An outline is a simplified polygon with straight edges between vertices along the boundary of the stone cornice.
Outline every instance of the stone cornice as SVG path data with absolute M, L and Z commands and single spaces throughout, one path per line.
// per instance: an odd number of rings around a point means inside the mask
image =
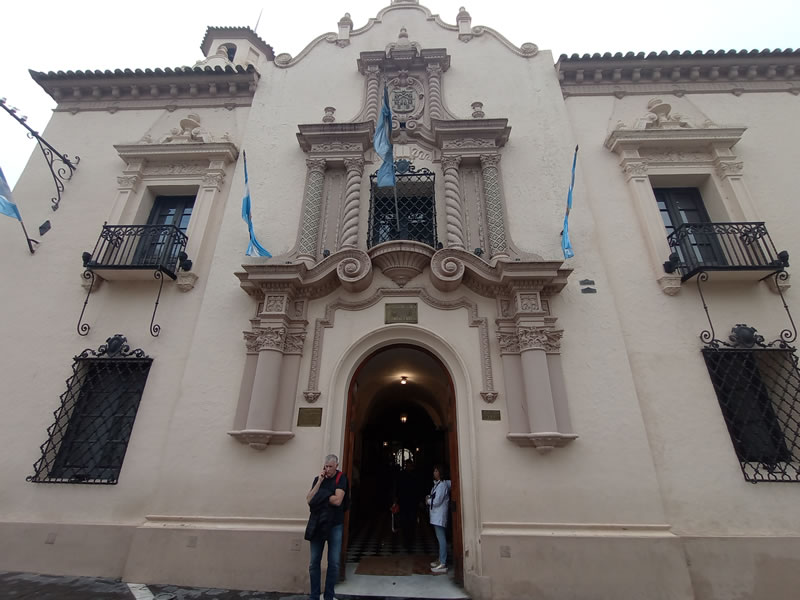
M 391 56 L 387 56 L 387 52 L 382 50 L 362 52 L 357 60 L 358 69 L 361 74 L 366 74 L 368 66 L 378 66 L 382 72 L 389 72 L 417 68 L 423 69 L 430 65 L 439 65 L 443 72 L 448 70 L 450 66 L 450 57 L 445 48 L 431 48 L 433 49 L 409 50 L 404 52 L 393 50 Z
M 785 91 L 800 94 L 800 82 L 797 78 L 800 61 L 800 50 L 781 51 L 701 52 L 633 54 L 568 56 L 562 55 L 555 66 L 564 95 L 601 95 L 650 94 L 717 93 L 728 92 L 738 94 L 746 92 Z
M 301 149 L 313 157 L 336 158 L 345 159 L 343 158 L 361 157 L 365 151 L 371 147 L 374 124 L 370 122 L 359 122 L 357 123 L 326 123 L 298 125 L 297 139 Z
M 273 48 L 248 27 L 215 27 L 209 26 L 201 43 L 200 48 L 204 55 L 208 57 L 211 46 L 211 43 L 216 39 L 232 40 L 239 39 L 244 39 L 248 41 L 263 52 L 267 60 L 274 61 L 274 53 Z
M 733 147 L 741 138 L 746 129 L 745 127 L 724 127 L 716 128 L 711 128 L 649 129 L 617 129 L 611 132 L 605 141 L 605 147 L 617 153 L 629 150 L 650 148 L 663 149 L 678 148 L 683 150 L 696 149 L 707 149 L 718 144 L 727 148 Z
M 228 142 L 191 142 L 189 143 L 142 144 L 123 144 L 114 146 L 120 157 L 127 162 L 135 160 L 160 161 L 180 161 L 205 159 L 223 161 L 226 165 L 236 160 L 238 156 L 238 150 L 235 144 Z
M 509 138 L 511 129 L 508 125 L 508 119 L 473 119 L 447 120 L 431 119 L 431 126 L 435 145 L 446 153 L 462 156 L 473 156 L 477 157 L 482 153 L 486 153 L 505 145 Z
M 91 71 L 43 72 L 30 71 L 31 77 L 59 104 L 56 110 L 85 109 L 105 110 L 112 106 L 118 109 L 150 107 L 191 106 L 214 104 L 236 106 L 250 106 L 260 76 L 252 66 L 238 67 L 182 67 L 175 69 L 151 69 Z

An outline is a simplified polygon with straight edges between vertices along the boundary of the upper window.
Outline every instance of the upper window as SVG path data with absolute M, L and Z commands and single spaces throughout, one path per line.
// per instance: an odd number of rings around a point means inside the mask
M 718 266 L 726 264 L 718 236 L 710 225 L 710 219 L 699 190 L 695 188 L 654 188 L 654 193 L 670 245 L 678 254 L 683 264 L 697 264 L 705 266 Z
M 111 338 L 96 351 L 87 349 L 74 359 L 72 376 L 67 382 L 67 390 L 61 397 L 61 406 L 55 411 L 55 423 L 48 428 L 49 438 L 41 447 L 42 456 L 34 465 L 35 473 L 27 479 L 36 482 L 113 484 L 117 483 L 131 433 L 152 361 L 139 349 L 131 351 L 125 337 L 118 335 Z
M 435 214 L 435 187 L 434 174 L 428 169 L 415 170 L 413 166 L 406 161 L 396 161 L 396 187 L 377 187 L 376 175 L 371 175 L 371 198 L 368 246 L 371 247 L 384 242 L 398 240 L 409 240 L 423 243 L 436 248 L 437 241 Z

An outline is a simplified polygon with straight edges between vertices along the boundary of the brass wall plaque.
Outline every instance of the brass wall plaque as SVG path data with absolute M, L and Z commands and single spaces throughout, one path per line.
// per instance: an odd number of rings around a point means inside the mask
M 482 416 L 482 420 L 487 421 L 501 421 L 501 412 L 498 410 L 482 410 L 481 412 Z
M 418 308 L 417 303 L 387 303 L 385 306 L 385 323 L 418 323 Z
M 302 427 L 321 427 L 322 412 L 322 408 L 299 408 L 297 423 L 297 426 Z

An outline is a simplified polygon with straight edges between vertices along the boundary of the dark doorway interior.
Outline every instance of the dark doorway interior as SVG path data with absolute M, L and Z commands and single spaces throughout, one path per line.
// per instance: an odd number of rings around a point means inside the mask
M 438 548 L 424 501 L 432 486 L 432 472 L 435 464 L 442 464 L 453 482 L 454 498 L 458 494 L 457 475 L 450 476 L 451 457 L 456 455 L 454 400 L 449 376 L 437 359 L 425 351 L 409 346 L 393 346 L 377 353 L 363 363 L 351 385 L 348 415 L 348 444 L 345 450 L 345 467 L 349 469 L 352 482 L 352 506 L 350 510 L 346 545 L 348 562 L 359 562 L 365 556 L 411 555 L 421 565 L 427 566 L 436 556 Z M 448 561 L 460 580 L 460 516 L 453 501 L 448 530 Z

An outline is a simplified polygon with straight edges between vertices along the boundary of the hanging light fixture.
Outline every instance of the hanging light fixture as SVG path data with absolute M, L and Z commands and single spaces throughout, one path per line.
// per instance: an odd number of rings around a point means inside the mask
M 403 412 L 400 416 L 400 420 L 402 423 L 406 423 L 408 419 L 407 415 L 404 413 Z
M 401 376 L 400 381 L 400 383 L 404 385 L 408 383 L 408 379 L 407 376 Z

